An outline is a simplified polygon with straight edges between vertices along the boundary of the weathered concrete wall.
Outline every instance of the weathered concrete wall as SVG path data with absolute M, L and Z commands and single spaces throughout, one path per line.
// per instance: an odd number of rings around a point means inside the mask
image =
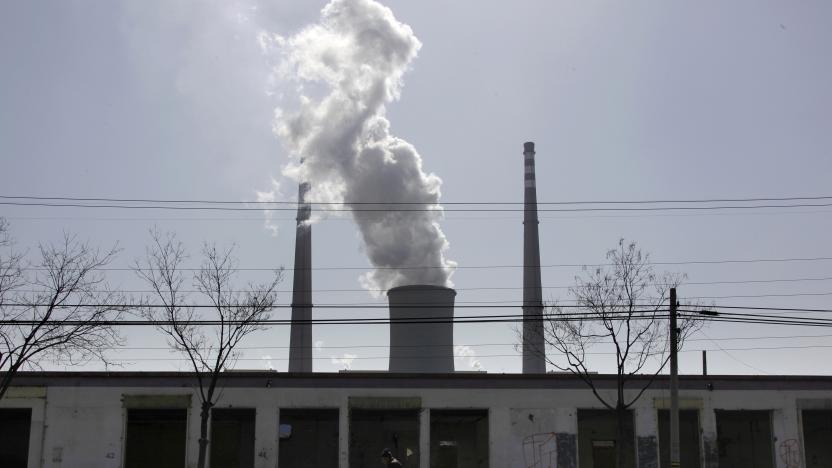
M 577 468 L 577 417 L 575 408 L 556 408 L 514 408 L 509 410 L 510 425 L 508 429 L 511 441 L 508 447 L 511 461 L 509 466 L 513 468 L 539 467 L 544 468 L 554 467 Z
M 571 468 L 577 465 L 577 410 L 602 407 L 591 393 L 583 389 L 451 388 L 251 388 L 231 387 L 224 389 L 217 407 L 255 408 L 257 412 L 255 427 L 255 465 L 259 468 L 275 468 L 278 457 L 277 428 L 280 408 L 331 408 L 339 410 L 339 468 L 348 468 L 349 452 L 349 400 L 356 397 L 418 398 L 423 409 L 459 408 L 487 409 L 489 416 L 489 465 L 496 468 Z M 62 467 L 121 468 L 125 419 L 122 395 L 192 395 L 188 419 L 187 464 L 192 467 L 196 464 L 199 430 L 198 397 L 191 387 L 134 387 L 74 386 L 29 390 L 15 389 L 16 393 L 0 401 L 0 407 L 32 407 L 29 467 Z M 724 390 L 709 391 L 704 390 L 683 390 L 682 398 L 699 400 L 701 405 L 702 459 L 707 468 L 717 468 L 716 424 L 714 409 L 742 409 L 771 411 L 775 463 L 778 468 L 803 468 L 799 409 L 814 405 L 832 407 L 832 391 Z M 666 390 L 647 391 L 634 407 L 636 437 L 641 438 L 639 466 L 651 466 L 652 438 L 658 437 L 655 419 L 656 400 L 668 397 Z M 524 462 L 524 441 L 538 445 L 545 453 L 554 452 L 553 456 L 536 464 Z M 422 410 L 420 419 L 420 465 L 424 468 L 429 434 L 424 428 L 431 412 Z M 801 457 L 796 465 L 794 455 Z

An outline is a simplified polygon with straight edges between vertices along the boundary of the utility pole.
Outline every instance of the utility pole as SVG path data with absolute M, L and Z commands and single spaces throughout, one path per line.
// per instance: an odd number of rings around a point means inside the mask
M 679 422 L 678 387 L 678 355 L 677 301 L 676 288 L 670 288 L 670 295 L 670 389 L 671 404 L 670 415 L 670 468 L 680 468 L 680 445 Z

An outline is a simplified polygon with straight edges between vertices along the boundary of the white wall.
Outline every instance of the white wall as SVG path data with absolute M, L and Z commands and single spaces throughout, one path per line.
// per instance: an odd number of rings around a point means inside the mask
M 528 468 L 529 455 L 523 443 L 546 444 L 546 434 L 577 433 L 577 408 L 602 408 L 590 392 L 583 390 L 497 389 L 301 388 L 225 388 L 216 407 L 256 408 L 257 412 L 255 449 L 257 468 L 276 468 L 278 451 L 277 428 L 280 408 L 339 408 L 341 416 L 340 468 L 348 468 L 348 397 L 420 397 L 424 408 L 476 408 L 489 410 L 491 467 Z M 187 465 L 192 468 L 196 464 L 199 432 L 199 397 L 192 389 L 172 387 L 49 387 L 45 390 L 17 388 L 15 396 L 0 400 L 0 407 L 32 407 L 33 420 L 30 447 L 30 467 L 55 467 L 121 468 L 126 415 L 121 400 L 123 395 L 171 395 L 192 394 L 192 406 L 189 412 Z M 703 439 L 715 438 L 716 427 L 712 412 L 716 409 L 771 409 L 776 468 L 794 468 L 780 453 L 790 447 L 799 447 L 800 434 L 797 400 L 832 402 L 832 391 L 691 391 L 681 391 L 681 399 L 701 402 Z M 656 434 L 655 411 L 656 401 L 668 398 L 667 391 L 647 391 L 635 405 L 636 431 L 639 436 Z M 421 437 L 430 437 L 426 429 Z M 428 460 L 428 454 L 422 454 L 422 460 Z M 423 441 L 422 451 L 427 447 L 427 441 Z M 550 468 L 548 464 L 534 468 Z

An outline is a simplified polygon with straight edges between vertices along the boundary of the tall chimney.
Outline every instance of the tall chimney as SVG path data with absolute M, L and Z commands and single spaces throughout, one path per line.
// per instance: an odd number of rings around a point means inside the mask
M 454 373 L 453 334 L 454 301 L 456 293 L 453 289 L 441 286 L 423 285 L 392 287 L 388 292 L 390 319 L 390 343 L 389 372 L 435 373 Z M 412 323 L 419 318 L 425 319 L 426 323 Z
M 288 372 L 312 372 L 312 327 L 311 323 L 312 315 L 311 243 L 311 224 L 309 223 L 311 208 L 306 199 L 310 186 L 308 182 L 302 182 L 299 187 L 294 269 L 293 276 L 293 285 L 289 361 Z
M 524 204 L 524 253 L 523 276 L 523 366 L 522 370 L 524 374 L 546 373 L 545 349 L 543 331 L 543 311 L 538 224 L 535 167 L 535 151 L 533 142 L 525 142 L 524 147 L 524 164 L 525 168 L 524 183 L 525 187 Z

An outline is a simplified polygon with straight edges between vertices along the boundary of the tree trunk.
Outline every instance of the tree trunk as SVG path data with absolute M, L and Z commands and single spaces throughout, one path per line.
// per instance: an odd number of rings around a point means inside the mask
M 10 385 L 10 382 L 7 382 L 9 375 L 4 375 L 3 379 L 0 380 L 0 400 L 2 400 L 7 390 Z
M 616 442 L 615 446 L 616 450 L 616 468 L 630 468 L 631 443 L 631 435 L 627 430 L 629 426 L 627 419 L 629 413 L 620 402 L 616 407 Z
M 13 365 L 12 364 L 7 371 L 3 372 L 3 376 L 0 380 L 0 401 L 4 397 L 11 385 L 11 381 L 19 368 Z
M 209 444 L 208 435 L 208 425 L 210 414 L 211 404 L 207 402 L 202 402 L 201 412 L 199 448 L 197 468 L 205 468 L 206 464 L 207 449 Z

